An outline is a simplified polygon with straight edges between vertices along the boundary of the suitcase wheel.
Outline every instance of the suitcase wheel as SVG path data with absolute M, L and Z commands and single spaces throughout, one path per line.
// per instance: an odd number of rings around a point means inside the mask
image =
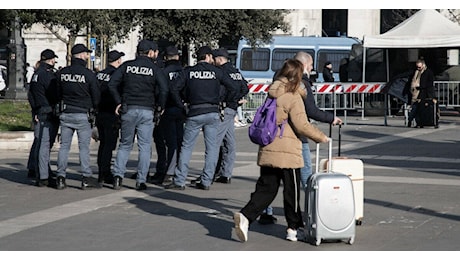
M 360 225 L 358 226 L 362 225 L 362 220 L 361 219 L 357 219 L 356 221 L 356 225 Z
M 354 243 L 355 237 L 353 236 L 350 238 L 349 239 L 347 243 L 351 245 Z
M 319 246 L 321 242 L 321 238 L 316 238 L 315 241 L 314 240 L 316 246 Z

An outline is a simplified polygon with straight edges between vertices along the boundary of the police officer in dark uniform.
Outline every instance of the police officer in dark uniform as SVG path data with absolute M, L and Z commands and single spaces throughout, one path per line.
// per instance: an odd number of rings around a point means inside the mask
M 154 59 L 158 57 L 158 46 L 155 42 L 145 39 L 140 41 L 137 47 L 137 55 L 136 59 L 124 62 L 114 74 L 109 82 L 109 89 L 117 105 L 115 112 L 117 115 L 121 115 L 121 138 L 112 172 L 114 176 L 113 188 L 117 190 L 121 188 L 122 183 L 126 170 L 126 165 L 136 136 L 139 150 L 139 158 L 137 170 L 136 185 L 136 190 L 143 190 L 147 189 L 146 183 L 148 172 L 150 167 L 151 151 L 151 143 L 153 138 L 154 120 L 154 110 L 161 111 L 164 109 L 166 100 L 168 93 L 168 81 L 162 70 L 154 63 Z
M 109 64 L 106 69 L 98 72 L 96 76 L 98 80 L 101 94 L 101 99 L 98 108 L 98 112 L 96 118 L 96 123 L 99 139 L 99 145 L 97 159 L 99 173 L 98 180 L 99 183 L 113 184 L 113 176 L 111 172 L 111 167 L 112 151 L 115 150 L 119 134 L 119 121 L 118 117 L 115 113 L 116 104 L 108 88 L 108 83 L 110 80 L 111 76 L 122 63 L 122 57 L 126 54 L 117 50 L 113 50 L 108 53 L 108 60 Z
M 43 186 L 54 186 L 55 182 L 50 174 L 51 170 L 50 163 L 50 151 L 54 143 L 58 131 L 59 123 L 58 118 L 54 115 L 53 110 L 57 104 L 56 81 L 56 76 L 54 70 L 54 66 L 56 62 L 57 55 L 51 49 L 47 49 L 41 52 L 40 59 L 40 64 L 32 77 L 29 90 L 35 125 L 34 130 L 34 136 L 36 143 L 32 150 L 33 161 L 35 162 L 34 166 L 36 174 L 36 185 L 40 187 Z
M 237 68 L 236 69 L 229 60 L 229 56 L 228 51 L 224 48 L 219 48 L 213 52 L 215 63 L 215 65 L 220 67 L 224 73 L 228 74 L 239 87 L 238 92 L 225 95 L 225 99 L 224 120 L 219 125 L 217 140 L 217 143 L 221 145 L 220 154 L 215 175 L 215 182 L 230 184 L 232 173 L 236 156 L 236 145 L 234 131 L 235 126 L 234 123 L 234 119 L 236 115 L 238 106 L 238 101 L 244 97 L 249 92 L 248 83 L 241 74 Z
M 71 48 L 72 57 L 70 66 L 65 67 L 59 71 L 57 75 L 58 81 L 58 96 L 60 99 L 60 111 L 62 112 L 60 116 L 61 134 L 61 146 L 58 153 L 57 189 L 64 189 L 66 186 L 65 178 L 68 161 L 68 156 L 74 132 L 77 130 L 79 151 L 79 157 L 81 166 L 82 178 L 81 188 L 85 189 L 89 187 L 101 188 L 100 184 L 92 176 L 92 171 L 90 167 L 90 145 L 92 133 L 92 123 L 94 112 L 97 108 L 100 100 L 100 93 L 97 80 L 95 74 L 86 67 L 87 61 L 91 52 L 84 44 L 77 44 Z
M 161 116 L 159 123 L 154 130 L 154 140 L 156 147 L 157 156 L 156 171 L 151 181 L 154 184 L 162 184 L 168 171 L 172 173 L 177 163 L 177 156 L 179 153 L 183 135 L 183 127 L 185 120 L 185 112 L 182 101 L 177 102 L 171 95 L 168 95 L 164 112 Z M 165 51 L 165 66 L 163 70 L 170 82 L 172 82 L 183 75 L 184 69 L 179 58 L 179 52 L 176 46 L 168 46 Z
M 200 181 L 196 183 L 196 188 L 208 191 L 213 179 L 219 151 L 219 144 L 217 144 L 217 135 L 220 118 L 220 110 L 219 103 L 222 101 L 225 94 L 232 96 L 235 92 L 239 91 L 238 87 L 230 77 L 219 68 L 213 65 L 212 49 L 208 46 L 201 46 L 197 52 L 197 56 L 198 64 L 184 69 L 184 76 L 175 81 L 171 90 L 175 96 L 178 90 L 185 86 L 183 99 L 188 105 L 188 111 L 184 130 L 184 134 L 178 164 L 175 170 L 175 175 L 172 183 L 164 187 L 167 189 L 184 190 L 186 180 L 188 173 L 188 166 L 196 140 L 202 128 L 205 142 L 205 162 Z M 226 87 L 223 94 L 222 86 Z

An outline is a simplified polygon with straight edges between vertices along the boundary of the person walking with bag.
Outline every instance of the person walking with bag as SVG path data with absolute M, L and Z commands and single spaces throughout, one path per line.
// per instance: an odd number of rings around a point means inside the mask
M 265 146 L 259 146 L 257 163 L 260 167 L 260 175 L 249 201 L 239 212 L 234 213 L 235 232 L 238 238 L 243 242 L 247 241 L 249 225 L 270 205 L 277 195 L 281 180 L 284 184 L 283 201 L 285 216 L 288 225 L 286 239 L 297 242 L 297 230 L 304 226 L 300 205 L 300 169 L 304 164 L 302 154 L 302 146 L 298 136 L 305 136 L 317 142 L 325 143 L 329 140 L 327 136 L 317 128 L 308 122 L 303 101 L 306 92 L 300 88 L 303 71 L 303 66 L 301 61 L 290 59 L 285 62 L 276 79 L 270 86 L 268 96 L 277 99 L 277 107 L 276 116 L 278 124 L 287 119 L 288 121 L 284 128 L 283 136 L 280 138 L 278 133 L 273 142 Z
M 417 69 L 413 72 L 410 83 L 411 103 L 411 110 L 408 116 L 408 127 L 412 127 L 412 122 L 415 118 L 417 114 L 417 108 L 421 100 L 425 100 L 427 98 L 435 98 L 434 81 L 434 75 L 432 71 L 427 67 L 425 61 L 422 59 L 418 59 L 415 64 Z

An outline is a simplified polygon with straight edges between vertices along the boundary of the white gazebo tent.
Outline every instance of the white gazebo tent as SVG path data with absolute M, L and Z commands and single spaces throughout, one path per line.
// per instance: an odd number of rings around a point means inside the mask
M 364 36 L 363 41 L 363 64 L 366 65 L 366 49 L 371 48 L 380 48 L 384 49 L 395 48 L 426 48 L 449 47 L 460 47 L 460 28 L 459 24 L 452 22 L 446 17 L 435 10 L 429 9 L 422 9 L 398 25 L 387 32 L 380 35 L 370 36 Z M 363 81 L 365 78 L 365 68 L 363 68 Z
M 398 25 L 387 32 L 380 35 L 370 36 L 364 36 L 363 41 L 363 74 L 362 79 L 365 80 L 366 49 L 373 48 L 387 49 L 387 83 L 389 79 L 388 49 L 393 48 L 427 48 L 450 47 L 460 47 L 460 25 L 451 21 L 446 17 L 435 10 L 429 9 L 422 9 Z

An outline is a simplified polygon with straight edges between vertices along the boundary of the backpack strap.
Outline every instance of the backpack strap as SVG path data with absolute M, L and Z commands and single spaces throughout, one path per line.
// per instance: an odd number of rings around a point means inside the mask
M 284 119 L 279 126 L 280 128 L 280 136 L 278 137 L 282 138 L 284 130 L 285 124 L 286 124 L 288 119 Z

